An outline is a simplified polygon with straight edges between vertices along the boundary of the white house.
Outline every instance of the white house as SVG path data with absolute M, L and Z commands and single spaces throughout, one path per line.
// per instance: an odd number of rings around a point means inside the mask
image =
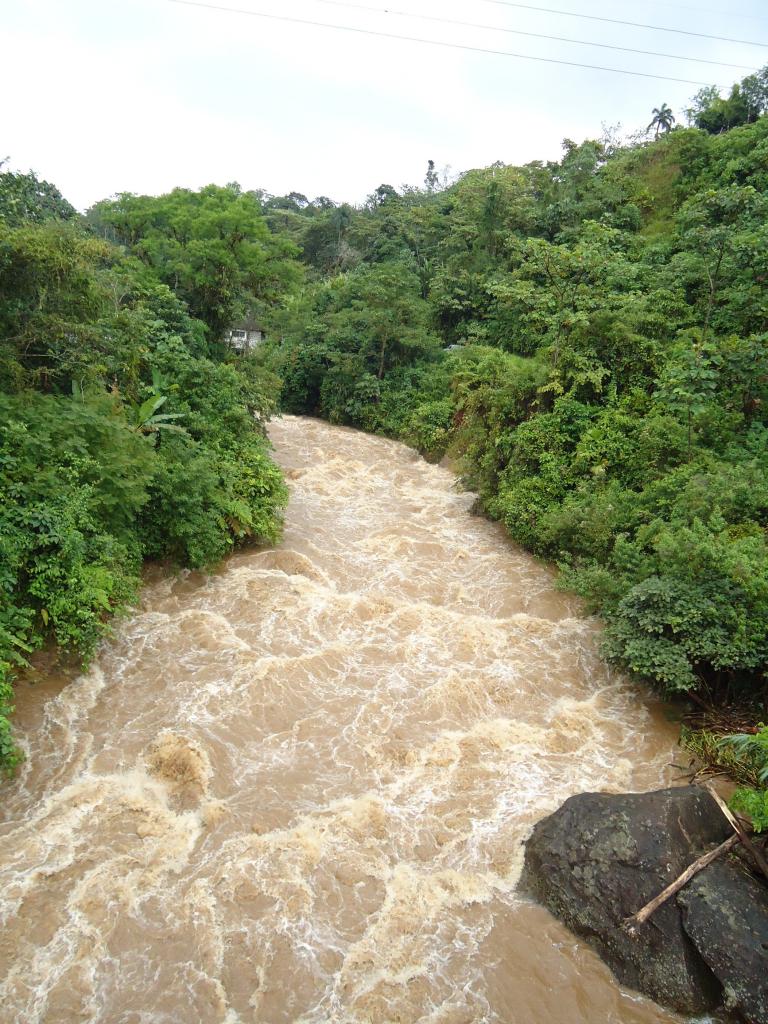
M 234 324 L 224 334 L 224 343 L 238 354 L 251 351 L 261 343 L 265 337 L 264 327 L 252 317 L 247 317 Z

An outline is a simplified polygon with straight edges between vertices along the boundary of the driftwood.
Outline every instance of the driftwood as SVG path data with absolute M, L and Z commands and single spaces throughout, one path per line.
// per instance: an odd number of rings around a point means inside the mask
M 635 914 L 625 919 L 622 923 L 622 927 L 631 934 L 637 925 L 642 924 L 662 905 L 672 896 L 685 886 L 694 876 L 720 856 L 733 848 L 740 840 L 739 833 L 735 833 L 713 850 L 701 856 L 695 861 L 674 881 Z
M 768 878 L 768 863 L 765 857 L 746 834 L 741 824 L 712 786 L 706 786 L 707 790 L 733 829 L 734 834 L 712 851 L 699 857 L 673 882 L 635 914 L 622 921 L 622 927 L 631 934 L 637 925 L 645 923 L 656 910 L 681 889 L 700 871 L 711 863 L 723 853 L 727 852 L 740 842 L 750 854 L 760 871 Z
M 712 786 L 707 786 L 708 791 L 738 836 L 740 841 L 744 846 L 763 875 L 768 879 L 768 864 L 764 855 L 746 834 L 741 824 Z

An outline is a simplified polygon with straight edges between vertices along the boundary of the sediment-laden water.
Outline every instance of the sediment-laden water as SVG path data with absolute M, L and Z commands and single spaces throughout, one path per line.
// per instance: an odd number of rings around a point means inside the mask
M 678 1019 L 618 985 L 595 957 L 540 909 L 516 896 L 522 841 L 533 823 L 576 791 L 653 788 L 669 781 L 675 736 L 659 711 L 599 661 L 597 626 L 581 616 L 575 601 L 553 590 L 552 574 L 507 542 L 497 527 L 468 513 L 473 497 L 456 491 L 449 471 L 429 465 L 401 445 L 310 420 L 284 418 L 270 431 L 292 488 L 285 538 L 278 549 L 240 553 L 211 578 L 189 575 L 150 583 L 140 611 L 124 622 L 88 673 L 68 682 L 55 677 L 19 687 L 17 725 L 29 755 L 19 780 L 0 789 L 0 1018 L 4 1022 L 162 1024 L 366 1022 L 370 1024 L 658 1024 Z

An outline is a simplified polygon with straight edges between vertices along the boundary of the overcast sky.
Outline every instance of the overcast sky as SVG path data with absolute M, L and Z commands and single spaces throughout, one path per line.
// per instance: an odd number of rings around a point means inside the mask
M 0 7 L 0 63 L 4 78 L 0 157 L 9 156 L 13 170 L 32 170 L 56 184 L 79 209 L 116 192 L 160 193 L 172 187 L 232 182 L 281 194 L 294 190 L 358 203 L 379 184 L 422 183 L 428 158 L 455 173 L 500 160 L 511 164 L 558 157 L 562 138 L 599 137 L 602 125 L 621 124 L 626 133 L 647 125 L 653 108 L 666 101 L 679 116 L 699 86 L 400 41 L 183 5 L 167 0 L 2 0 Z M 752 41 L 751 46 L 516 8 L 501 0 L 367 0 L 346 4 L 321 0 L 211 0 L 221 6 L 647 73 L 724 87 L 768 62 L 768 5 L 765 0 L 743 0 L 735 5 L 719 0 L 529 0 L 533 5 Z M 742 65 L 723 67 L 527 37 L 503 29 L 545 34 Z M 399 16 L 396 11 L 493 26 L 485 30 Z

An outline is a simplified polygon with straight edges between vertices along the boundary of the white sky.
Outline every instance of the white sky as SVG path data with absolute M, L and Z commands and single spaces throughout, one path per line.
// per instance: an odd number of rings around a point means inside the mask
M 562 138 L 599 137 L 602 124 L 621 123 L 626 133 L 648 124 L 652 108 L 666 102 L 680 115 L 698 85 L 632 77 L 347 33 L 180 5 L 164 0 L 1 0 L 0 5 L 0 66 L 4 77 L 0 115 L 0 158 L 9 155 L 13 170 L 31 169 L 56 184 L 79 209 L 116 192 L 160 193 L 174 187 L 238 181 L 244 187 L 359 202 L 379 184 L 422 183 L 428 157 L 456 172 L 502 160 L 511 164 L 558 157 Z M 226 6 L 687 79 L 726 87 L 768 61 L 768 2 L 743 0 L 726 13 L 727 0 L 527 0 L 536 5 L 755 41 L 752 45 L 729 43 L 518 9 L 497 0 L 356 0 L 362 6 L 483 23 L 497 30 L 472 29 L 335 6 L 315 0 L 211 0 Z M 746 65 L 746 69 L 719 67 L 505 34 L 503 27 Z

